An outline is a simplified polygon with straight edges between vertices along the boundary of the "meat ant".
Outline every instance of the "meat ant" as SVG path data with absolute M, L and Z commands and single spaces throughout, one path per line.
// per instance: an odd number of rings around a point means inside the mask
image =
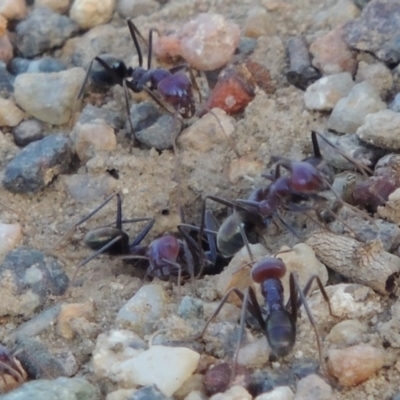
M 318 143 L 317 136 L 326 141 L 339 151 L 342 156 L 353 162 L 366 174 L 367 167 L 362 166 L 335 146 L 322 135 L 314 131 L 311 134 L 314 155 L 300 161 L 294 161 L 279 157 L 272 158 L 276 163 L 274 174 L 263 174 L 262 176 L 272 182 L 268 185 L 254 190 L 247 199 L 238 199 L 234 201 L 229 201 L 216 196 L 204 196 L 200 228 L 200 232 L 203 231 L 207 200 L 211 200 L 234 209 L 234 213 L 225 220 L 219 229 L 217 235 L 217 241 L 218 249 L 226 256 L 232 256 L 245 245 L 239 228 L 246 225 L 262 227 L 268 226 L 275 218 L 279 219 L 286 228 L 296 236 L 300 236 L 281 215 L 281 211 L 303 212 L 313 221 L 324 228 L 327 228 L 324 220 L 317 207 L 297 204 L 302 201 L 311 199 L 316 201 L 327 200 L 319 194 L 326 190 L 330 189 L 341 204 L 361 212 L 361 211 L 343 201 L 333 190 L 331 184 L 333 180 L 333 171 L 324 161 Z M 281 175 L 281 168 L 285 169 L 290 173 L 287 175 Z M 307 211 L 314 211 L 318 219 L 313 218 Z M 343 221 L 339 221 L 352 232 L 351 228 Z M 333 211 L 327 209 L 328 213 L 337 218 Z
M 172 278 L 177 278 L 179 286 L 183 277 L 182 272 L 187 269 L 189 277 L 193 278 L 196 274 L 195 267 L 200 264 L 195 262 L 203 257 L 207 259 L 209 267 L 215 265 L 217 260 L 217 251 L 214 235 L 207 234 L 209 251 L 204 251 L 185 229 L 184 225 L 177 227 L 183 239 L 179 239 L 173 235 L 167 234 L 153 240 L 148 247 L 140 245 L 155 223 L 154 218 L 138 218 L 126 220 L 122 220 L 122 202 L 120 193 L 114 193 L 88 214 L 73 225 L 52 249 L 57 248 L 61 242 L 70 236 L 74 229 L 85 222 L 116 197 L 117 201 L 117 211 L 116 222 L 98 228 L 90 231 L 85 235 L 84 241 L 86 245 L 95 251 L 79 263 L 71 280 L 70 286 L 74 281 L 80 269 L 89 262 L 102 253 L 121 256 L 122 260 L 145 260 L 149 263 L 146 272 L 146 277 L 157 278 L 166 282 Z M 123 223 L 149 221 L 131 243 L 128 235 L 123 229 Z M 206 231 L 215 230 L 215 220 L 208 217 L 206 221 Z

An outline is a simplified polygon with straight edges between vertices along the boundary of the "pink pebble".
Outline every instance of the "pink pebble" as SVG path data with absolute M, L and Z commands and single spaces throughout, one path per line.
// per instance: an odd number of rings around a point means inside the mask
M 340 384 L 344 386 L 353 386 L 361 383 L 369 378 L 384 365 L 384 351 L 366 344 L 361 344 L 341 349 L 330 349 L 328 352 L 328 368 L 330 373 L 337 378 Z
M 179 30 L 178 35 L 181 46 L 181 56 L 194 68 L 205 71 L 217 69 L 225 65 L 230 59 L 238 45 L 240 37 L 240 29 L 238 25 L 232 22 L 227 21 L 222 15 L 203 13 L 193 20 L 187 23 Z

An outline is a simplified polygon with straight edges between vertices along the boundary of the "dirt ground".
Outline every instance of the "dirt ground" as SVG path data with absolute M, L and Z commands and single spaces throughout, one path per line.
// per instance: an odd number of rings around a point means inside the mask
M 238 117 L 233 137 L 241 156 L 240 161 L 223 141 L 209 152 L 203 153 L 187 149 L 180 149 L 181 171 L 181 187 L 173 180 L 175 159 L 171 150 L 160 152 L 136 147 L 130 155 L 125 141 L 121 141 L 115 150 L 106 154 L 100 154 L 78 170 L 77 174 L 101 175 L 115 169 L 119 176 L 110 191 L 119 190 L 123 195 L 123 218 L 154 217 L 157 223 L 146 239 L 146 243 L 166 231 L 175 232 L 180 219 L 178 212 L 179 204 L 183 207 L 188 222 L 199 224 L 203 195 L 216 195 L 228 199 L 242 198 L 263 182 L 259 174 L 270 167 L 270 156 L 274 154 L 299 160 L 311 152 L 310 131 L 326 127 L 326 115 L 305 110 L 302 91 L 287 84 L 284 74 L 287 69 L 287 60 L 283 48 L 290 35 L 303 34 L 312 38 L 329 27 L 314 27 L 313 15 L 335 4 L 333 0 L 270 0 L 261 3 L 276 4 L 275 17 L 276 36 L 258 41 L 255 58 L 267 57 L 271 62 L 271 70 L 277 89 L 273 95 L 268 95 L 260 90 L 242 115 Z M 26 217 L 23 219 L 6 209 L 0 208 L 0 221 L 6 223 L 20 222 L 23 227 L 23 244 L 50 253 L 52 247 L 65 232 L 78 220 L 99 204 L 98 200 L 81 203 L 68 193 L 65 176 L 60 176 L 49 186 L 36 194 L 13 194 L 0 187 L 0 200 Z M 83 302 L 92 298 L 97 306 L 96 319 L 101 333 L 113 327 L 116 313 L 139 288 L 141 280 L 133 275 L 132 268 L 117 258 L 104 255 L 97 258 L 82 268 L 74 285 L 69 291 L 66 302 Z M 200 11 L 217 12 L 243 26 L 247 12 L 252 6 L 259 5 L 259 1 L 170 0 L 157 13 L 134 20 L 140 28 L 185 22 Z M 92 252 L 83 244 L 83 235 L 92 228 L 113 221 L 116 207 L 113 202 L 82 226 L 53 253 L 65 264 L 65 270 L 70 277 L 74 274 L 76 265 Z M 399 391 L 399 371 L 392 366 L 382 368 L 372 379 L 352 389 L 334 388 L 336 399 L 388 399 Z M 52 349 L 72 349 L 81 366 L 77 375 L 83 375 L 95 383 L 96 379 L 90 371 L 90 344 L 63 341 L 54 329 L 41 338 Z M 302 318 L 299 323 L 299 331 L 295 351 L 280 364 L 290 366 L 296 358 L 296 353 L 300 348 L 306 357 L 318 359 L 314 338 L 310 333 L 310 323 Z M 292 245 L 298 240 L 285 231 L 272 228 L 265 235 L 265 245 L 274 252 L 282 245 Z M 9 132 L 1 138 L 1 177 L 6 164 L 18 151 Z M 23 320 L 16 318 L 3 318 L 0 328 L 0 340 L 4 342 Z M 206 285 L 213 285 L 212 279 L 206 277 L 198 286 L 205 300 L 215 300 Z M 164 283 L 174 301 L 178 301 L 176 285 Z M 131 224 L 127 229 L 132 238 L 140 229 L 140 224 Z M 211 204 L 220 220 L 224 217 L 224 209 L 219 205 Z M 124 26 L 124 19 L 114 17 L 112 25 Z M 185 285 L 181 292 L 191 294 L 190 285 Z M 319 327 L 324 336 L 331 326 Z M 47 306 L 56 303 L 60 299 L 50 299 Z M 240 171 L 237 178 L 232 177 L 236 170 Z M 118 104 L 123 105 L 122 100 L 114 99 Z

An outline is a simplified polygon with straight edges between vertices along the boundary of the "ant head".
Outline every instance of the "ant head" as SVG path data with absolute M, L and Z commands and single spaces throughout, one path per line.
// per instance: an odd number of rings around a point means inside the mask
M 314 193 L 324 188 L 324 179 L 320 171 L 308 162 L 300 161 L 302 162 L 291 162 L 287 165 L 281 164 L 285 167 L 291 172 L 290 182 L 290 186 L 293 191 L 297 193 L 305 194 L 310 193 Z
M 255 263 L 252 268 L 251 273 L 252 278 L 254 282 L 258 283 L 262 283 L 268 279 L 272 278 L 281 279 L 285 275 L 286 271 L 286 267 L 284 263 L 281 259 L 272 257 L 264 257 L 263 259 Z

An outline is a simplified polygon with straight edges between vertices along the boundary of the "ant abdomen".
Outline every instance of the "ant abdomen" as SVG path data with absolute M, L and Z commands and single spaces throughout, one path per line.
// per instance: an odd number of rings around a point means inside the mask
M 287 310 L 283 309 L 270 312 L 267 318 L 265 326 L 267 339 L 273 353 L 279 357 L 284 357 L 290 353 L 294 345 L 296 337 L 296 326 L 291 314 Z
M 85 235 L 84 240 L 85 244 L 89 247 L 94 250 L 99 250 L 118 237 L 121 238 L 107 249 L 108 253 L 116 255 L 119 254 L 127 254 L 129 251 L 129 238 L 127 234 L 119 229 L 111 227 L 101 227 L 90 231 Z

